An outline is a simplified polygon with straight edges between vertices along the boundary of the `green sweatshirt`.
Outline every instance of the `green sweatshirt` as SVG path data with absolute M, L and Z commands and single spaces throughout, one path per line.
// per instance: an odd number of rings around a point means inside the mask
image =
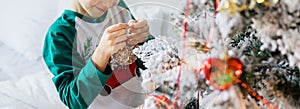
M 72 109 L 83 109 L 87 108 L 94 100 L 98 95 L 103 88 L 104 85 L 113 73 L 109 65 L 106 68 L 104 72 L 100 72 L 95 66 L 92 62 L 90 58 L 98 43 L 100 39 L 105 28 L 113 24 L 122 23 L 127 23 L 129 19 L 134 19 L 128 8 L 123 0 L 120 0 L 119 4 L 112 9 L 105 13 L 99 18 L 95 19 L 88 18 L 78 13 L 69 10 L 65 10 L 62 14 L 51 26 L 48 31 L 46 35 L 43 51 L 43 56 L 47 66 L 51 72 L 54 76 L 52 79 L 56 87 L 59 94 L 60 98 L 65 105 Z M 137 60 L 137 66 L 143 69 L 145 69 L 140 60 Z M 153 37 L 150 35 L 151 39 Z

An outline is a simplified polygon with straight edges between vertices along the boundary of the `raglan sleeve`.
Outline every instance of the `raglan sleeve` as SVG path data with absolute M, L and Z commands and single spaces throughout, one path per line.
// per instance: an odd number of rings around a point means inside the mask
M 63 26 L 55 26 L 50 28 L 46 36 L 43 51 L 43 57 L 46 64 L 49 69 L 54 76 L 52 80 L 59 94 L 61 101 L 67 106 L 71 109 L 84 109 L 88 107 L 93 101 L 97 96 L 103 88 L 104 85 L 113 72 L 108 65 L 104 72 L 102 72 L 97 69 L 90 58 L 86 64 L 76 51 L 73 46 L 74 38 L 71 37 L 75 35 L 73 30 Z

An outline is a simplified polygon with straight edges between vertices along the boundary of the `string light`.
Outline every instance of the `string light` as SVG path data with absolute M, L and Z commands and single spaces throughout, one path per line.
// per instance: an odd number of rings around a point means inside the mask
M 238 5 L 238 0 L 228 0 L 224 2 L 219 10 L 219 11 L 230 10 L 228 11 L 232 14 L 236 14 L 234 13 L 240 12 L 246 10 L 251 10 L 255 8 L 256 4 L 261 4 L 268 7 L 272 5 L 272 4 L 276 4 L 280 1 L 278 0 L 274 0 L 271 2 L 269 2 L 265 0 L 251 0 L 250 3 L 251 4 L 246 5 L 248 4 L 244 4 Z
M 264 3 L 266 1 L 264 0 L 256 0 L 257 3 Z
M 276 4 L 280 1 L 278 0 L 273 0 L 273 3 Z
M 245 90 L 246 88 L 246 90 L 249 94 L 250 96 L 256 100 L 258 101 L 256 102 L 260 102 L 264 105 L 268 107 L 266 108 L 273 109 L 278 109 L 278 107 L 274 105 L 270 102 L 269 102 L 265 99 L 261 98 L 263 97 L 261 96 L 256 92 L 251 89 L 247 84 L 238 79 L 236 82 L 237 83 L 241 85 Z

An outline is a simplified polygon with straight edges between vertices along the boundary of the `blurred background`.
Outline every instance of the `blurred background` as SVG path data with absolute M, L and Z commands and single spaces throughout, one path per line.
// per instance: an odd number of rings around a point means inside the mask
M 0 108 L 11 109 L 20 108 L 24 109 L 43 108 L 56 109 L 65 108 L 63 104 L 59 101 L 58 95 L 51 80 L 52 76 L 45 65 L 41 55 L 45 34 L 50 25 L 72 1 L 70 0 L 12 0 L 10 1 L 5 1 L 1 2 L 0 7 L 1 18 L 0 23 L 0 53 L 1 51 L 0 62 Z M 136 18 L 144 18 L 148 20 L 150 27 L 151 34 L 155 36 L 163 35 L 170 36 L 175 35 L 172 29 L 172 25 L 170 22 L 170 17 L 172 13 L 179 13 L 183 6 L 184 1 L 180 0 L 124 0 L 127 4 Z

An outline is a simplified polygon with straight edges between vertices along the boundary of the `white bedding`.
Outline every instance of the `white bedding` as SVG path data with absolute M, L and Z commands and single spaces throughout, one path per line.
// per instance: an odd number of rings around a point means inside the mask
M 47 71 L 40 72 L 36 74 L 30 75 L 17 80 L 13 80 L 0 82 L 0 88 L 1 86 L 0 93 L 0 108 L 12 109 L 25 109 L 23 108 L 30 109 L 42 109 L 40 108 L 47 109 L 61 109 L 65 108 L 63 104 L 60 101 L 57 93 L 56 90 L 53 85 L 52 80 L 51 82 L 52 75 L 46 70 Z
M 60 101 L 56 90 L 51 80 L 52 75 L 51 74 L 46 67 L 44 63 L 41 55 L 45 33 L 50 25 L 68 4 L 71 1 L 59 0 L 21 0 L 17 1 L 5 1 L 0 4 L 0 11 L 1 15 L 0 26 L 0 71 L 0 109 L 56 109 L 63 109 L 67 108 Z M 144 18 L 148 20 L 151 29 L 151 33 L 156 36 L 161 35 L 173 36 L 174 33 L 171 28 L 172 26 L 169 22 L 169 16 L 172 12 L 179 13 L 175 11 L 180 7 L 180 3 L 176 2 L 173 0 L 165 0 L 162 2 L 159 0 L 147 1 L 149 0 L 125 0 L 128 4 L 134 15 L 138 18 Z M 166 5 L 172 4 L 171 8 L 166 6 Z

